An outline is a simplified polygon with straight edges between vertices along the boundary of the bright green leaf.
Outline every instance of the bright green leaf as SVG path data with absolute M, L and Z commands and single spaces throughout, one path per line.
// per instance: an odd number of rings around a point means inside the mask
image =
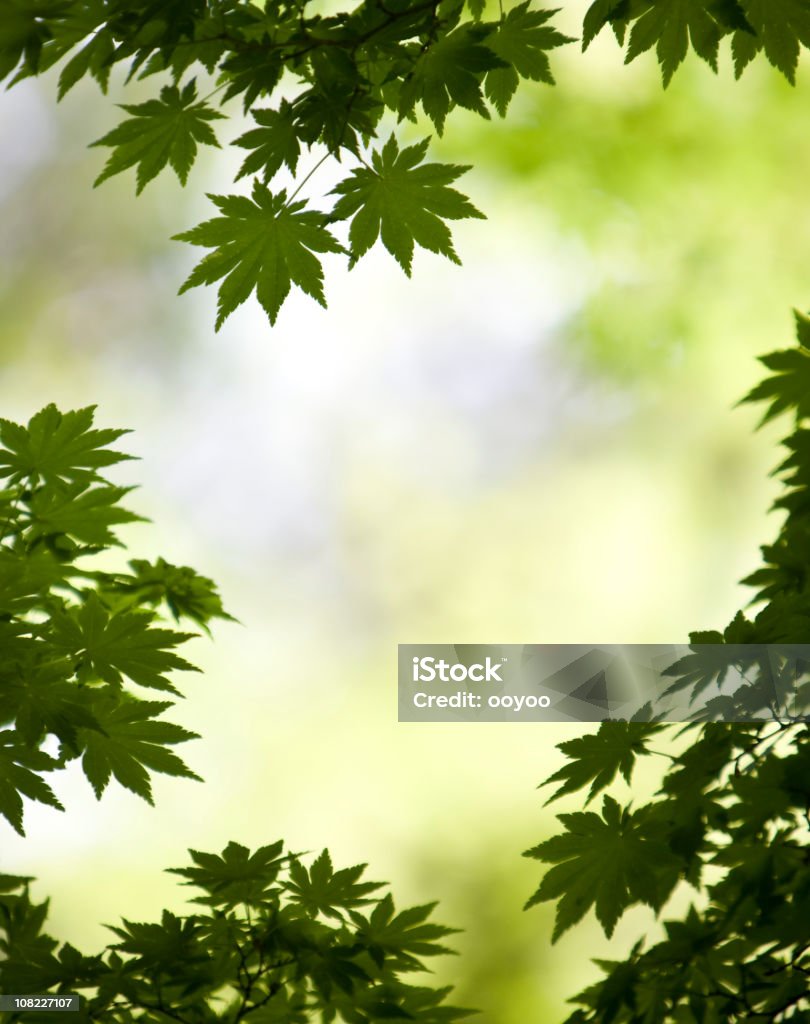
M 0 418 L 0 476 L 7 476 L 11 483 L 26 480 L 53 482 L 58 481 L 89 484 L 101 480 L 97 471 L 133 457 L 107 448 L 129 430 L 92 429 L 95 405 L 63 414 L 51 403 L 30 419 L 26 427 Z
M 618 920 L 629 906 L 640 901 L 658 909 L 669 895 L 678 879 L 680 861 L 661 841 L 646 834 L 628 810 L 621 811 L 618 804 L 605 795 L 602 817 L 592 812 L 580 812 L 558 816 L 567 831 L 526 852 L 526 856 L 554 864 L 535 893 L 526 904 L 527 908 L 546 900 L 558 900 L 552 943 L 583 917 L 590 907 L 595 906 L 596 915 L 607 936 L 611 936 Z
M 234 842 L 229 843 L 221 855 L 189 850 L 195 867 L 166 869 L 187 879 L 184 884 L 193 885 L 206 891 L 206 896 L 195 898 L 195 902 L 205 903 L 214 906 L 234 906 L 241 903 L 257 903 L 261 901 L 275 882 L 286 858 L 282 856 L 283 841 L 260 847 L 252 853 L 246 847 Z
M 547 804 L 564 795 L 578 790 L 591 783 L 586 804 L 600 791 L 612 783 L 619 771 L 629 785 L 636 758 L 649 753 L 644 742 L 660 731 L 660 726 L 652 724 L 604 721 L 596 734 L 579 737 L 562 743 L 557 746 L 569 759 L 568 763 L 543 782 L 542 786 L 560 781 L 564 784 L 548 799 Z
M 70 655 L 75 660 L 77 677 L 82 682 L 103 681 L 119 687 L 125 676 L 140 686 L 177 693 L 166 674 L 173 670 L 200 671 L 172 650 L 194 635 L 157 627 L 153 624 L 154 616 L 151 612 L 127 610 L 110 614 L 95 593 L 91 593 L 83 606 L 54 612 L 51 641 L 55 649 Z
M 626 58 L 627 63 L 655 45 L 665 87 L 669 84 L 675 71 L 685 58 L 690 42 L 696 53 L 716 71 L 718 47 L 723 30 L 707 11 L 704 0 L 658 0 L 635 22 L 629 40 Z
M 49 805 L 60 810 L 64 809 L 49 786 L 38 773 L 55 770 L 60 764 L 44 752 L 31 749 L 19 742 L 19 735 L 13 729 L 5 729 L 0 732 L 0 815 L 6 818 L 20 835 L 24 835 L 23 824 L 23 796 L 35 801 Z
M 365 863 L 334 872 L 328 851 L 324 850 L 308 870 L 296 857 L 290 861 L 290 877 L 287 887 L 292 899 L 309 912 L 340 918 L 340 909 L 350 909 L 370 902 L 369 895 L 380 887 L 381 883 L 360 881 L 365 869 Z
M 460 193 L 448 186 L 468 169 L 462 166 L 431 163 L 423 164 L 429 139 L 400 151 L 393 134 L 381 151 L 373 151 L 371 166 L 356 168 L 350 177 L 339 183 L 333 191 L 340 195 L 333 216 L 337 219 L 352 217 L 350 235 L 352 264 L 365 254 L 379 237 L 409 277 L 411 272 L 414 243 L 459 263 L 445 220 L 484 216 Z
M 177 236 L 179 240 L 213 249 L 197 266 L 180 289 L 181 293 L 191 288 L 224 279 L 219 289 L 217 328 L 254 291 L 273 325 L 293 283 L 325 306 L 322 266 L 315 253 L 340 252 L 344 249 L 324 226 L 325 216 L 313 210 L 307 210 L 303 201 L 291 202 L 284 191 L 274 194 L 257 181 L 253 186 L 252 200 L 242 196 L 209 196 L 223 214 Z
M 84 749 L 82 767 L 99 800 L 112 777 L 149 803 L 153 803 L 149 771 L 200 780 L 168 746 L 198 738 L 198 734 L 189 731 L 175 724 L 156 720 L 158 716 L 173 705 L 168 702 L 146 702 L 130 698 L 117 702 L 109 699 L 98 703 L 97 717 L 103 731 L 87 731 L 82 734 Z
M 294 110 L 289 102 L 283 101 L 278 110 L 266 108 L 255 108 L 250 112 L 259 126 L 245 133 L 235 140 L 234 144 L 251 151 L 244 161 L 237 176 L 237 180 L 243 176 L 261 173 L 265 182 L 269 181 L 284 164 L 295 174 L 300 154 L 300 145 Z
M 399 112 L 401 116 L 410 116 L 417 102 L 421 102 L 424 111 L 433 122 L 439 135 L 443 133 L 444 126 L 448 113 L 456 105 L 475 111 L 485 118 L 489 117 L 481 90 L 481 80 L 485 72 L 507 65 L 482 43 L 489 31 L 489 27 L 466 24 L 440 38 L 422 53 L 401 90 Z
M 747 19 L 754 31 L 755 37 L 748 33 L 738 33 L 740 53 L 744 53 L 742 48 L 747 45 L 752 48 L 752 39 L 756 39 L 756 49 L 762 48 L 771 64 L 780 70 L 791 83 L 795 83 L 795 76 L 801 46 L 810 47 L 810 4 L 805 0 L 739 0 Z M 737 62 L 740 71 L 749 58 L 747 55 Z
M 225 116 L 208 107 L 204 102 L 195 103 L 196 87 L 193 79 L 181 90 L 176 86 L 166 86 L 161 90 L 160 97 L 137 105 L 121 105 L 123 109 L 132 116 L 92 145 L 112 147 L 113 151 L 95 185 L 133 166 L 137 166 L 137 194 L 169 163 L 184 185 L 197 154 L 197 143 L 213 146 L 219 145 L 208 122 Z
M 486 37 L 485 43 L 507 66 L 486 71 L 485 92 L 501 116 L 505 116 L 508 105 L 517 88 L 520 78 L 555 84 L 546 52 L 571 40 L 546 23 L 555 12 L 531 9 L 531 0 L 526 1 L 509 10 L 490 35 Z

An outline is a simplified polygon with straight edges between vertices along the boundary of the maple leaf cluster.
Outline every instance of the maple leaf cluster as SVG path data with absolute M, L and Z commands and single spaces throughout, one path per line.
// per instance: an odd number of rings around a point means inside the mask
M 505 117 L 521 80 L 554 84 L 548 53 L 571 40 L 550 23 L 555 11 L 535 7 L 532 0 L 498 4 L 497 17 L 484 0 L 363 0 L 349 10 L 323 15 L 294 0 L 259 5 L 229 0 L 176 0 L 163 4 L 94 0 L 0 0 L 0 78 L 14 82 L 59 66 L 59 98 L 88 75 L 106 92 L 117 65 L 128 65 L 128 79 L 164 80 L 155 98 L 121 107 L 130 116 L 94 143 L 112 151 L 95 184 L 134 167 L 138 193 L 168 165 L 185 185 L 201 146 L 220 147 L 213 125 L 226 119 L 225 107 L 236 100 L 254 125 L 230 141 L 247 152 L 235 179 L 252 178 L 250 196 L 210 195 L 222 215 L 173 237 L 211 249 L 180 289 L 219 282 L 216 328 L 254 292 L 273 324 L 293 285 L 325 305 L 322 255 L 345 254 L 352 268 L 379 237 L 408 274 L 416 245 L 458 261 L 446 221 L 481 215 L 463 195 L 439 202 L 427 179 L 450 181 L 467 169 L 426 163 L 427 141 L 403 149 L 394 137 L 379 145 L 397 122 L 428 119 L 439 136 L 458 107 L 489 119 L 492 110 Z M 801 49 L 810 46 L 810 0 L 594 0 L 585 13 L 581 36 L 583 50 L 609 25 L 630 61 L 654 49 L 666 86 L 691 49 L 717 71 L 720 42 L 729 37 L 737 76 L 760 52 L 793 83 Z M 296 197 L 325 157 L 357 164 L 331 194 L 339 197 L 327 210 Z M 298 176 L 305 152 L 323 153 L 292 189 L 269 185 L 282 170 Z M 335 224 L 352 217 L 347 246 L 332 234 Z M 197 79 L 206 80 L 208 93 L 199 98 Z
M 293 285 L 325 306 L 323 255 L 344 254 L 352 268 L 379 238 L 409 275 L 416 245 L 458 262 L 447 221 L 481 215 L 462 194 L 435 191 L 468 169 L 426 162 L 427 140 L 404 148 L 390 132 L 399 121 L 428 122 L 441 136 L 453 111 L 460 108 L 490 119 L 492 109 L 505 117 L 521 80 L 554 84 L 548 53 L 571 40 L 551 24 L 556 11 L 535 7 L 532 0 L 499 4 L 497 13 L 483 0 L 363 0 L 348 11 L 313 15 L 300 0 L 251 5 L 234 0 L 176 0 L 163 4 L 97 0 L 0 0 L 0 78 L 14 82 L 59 66 L 58 97 L 88 75 L 106 92 L 114 67 L 128 65 L 128 79 L 164 80 L 154 99 L 120 106 L 130 116 L 94 143 L 112 151 L 95 184 L 134 167 L 137 193 L 169 166 L 185 186 L 200 146 L 220 147 L 214 124 L 227 118 L 226 106 L 236 101 L 253 125 L 229 143 L 247 151 L 235 179 L 251 178 L 250 195 L 212 194 L 220 215 L 173 237 L 211 249 L 180 289 L 219 283 L 216 328 L 253 293 L 274 324 Z M 810 0 L 594 0 L 583 16 L 582 50 L 608 25 L 631 61 L 654 49 L 666 86 L 691 49 L 716 71 L 721 40 L 729 37 L 737 76 L 760 52 L 793 83 L 801 49 L 810 46 Z M 326 210 L 297 195 L 325 157 L 356 165 L 329 195 L 338 197 Z M 322 154 L 293 188 L 270 185 L 281 171 L 299 176 L 305 153 Z M 333 234 L 334 227 L 350 217 L 348 246 Z M 206 81 L 207 95 L 199 97 L 197 79 Z
M 0 985 L 5 992 L 82 993 L 81 1006 L 73 1018 L 83 1024 L 95 1021 L 114 1024 L 171 1020 L 192 1024 L 237 1024 L 242 1020 L 268 1024 L 306 1024 L 314 1020 L 340 1020 L 350 1024 L 380 1024 L 392 1020 L 409 1020 L 424 1024 L 447 1024 L 468 1017 L 472 1011 L 446 1003 L 450 987 L 435 988 L 406 981 L 407 974 L 425 970 L 425 959 L 450 951 L 441 941 L 456 930 L 429 920 L 434 904 L 409 907 L 397 913 L 391 894 L 379 895 L 381 883 L 364 880 L 365 864 L 336 870 L 326 849 L 308 866 L 301 855 L 284 851 L 281 840 L 252 851 L 233 841 L 219 854 L 190 850 L 191 866 L 168 869 L 198 891 L 192 900 L 200 910 L 182 917 L 166 910 L 158 922 L 124 921 L 111 928 L 117 939 L 100 954 L 84 955 L 69 943 L 60 943 L 43 930 L 48 905 L 31 900 L 28 877 L 0 875 Z M 26 1010 L 22 1017 L 33 1024 L 51 1020 L 52 1013 Z
M 0 0 L 0 76 L 16 81 L 58 66 L 60 99 L 83 77 L 91 75 L 106 92 L 116 65 L 128 64 L 129 78 L 165 80 L 154 99 L 121 105 L 128 118 L 92 144 L 112 151 L 95 184 L 134 168 L 137 193 L 169 166 L 184 186 L 201 147 L 220 147 L 216 129 L 227 115 L 211 104 L 238 104 L 253 126 L 230 141 L 246 152 L 235 180 L 250 179 L 248 194 L 211 194 L 220 215 L 174 237 L 210 249 L 179 290 L 219 283 L 216 328 L 253 293 L 273 324 L 293 286 L 325 305 L 323 255 L 344 255 L 352 268 L 379 237 L 408 275 L 417 245 L 459 263 L 447 222 L 482 215 L 467 198 L 448 186 L 468 168 L 427 162 L 427 140 L 403 148 L 391 132 L 397 122 L 426 115 L 439 135 L 455 107 L 490 117 L 490 106 L 504 116 L 521 80 L 553 83 L 548 53 L 568 40 L 549 23 L 554 12 L 535 9 L 525 0 L 493 20 L 485 20 L 484 4 L 475 0 L 364 0 L 349 11 L 330 15 L 312 14 L 300 3 L 245 4 L 230 0 L 179 0 L 161 5 L 95 0 Z M 334 190 L 331 209 L 298 197 L 302 186 L 326 156 L 356 164 Z M 293 188 L 273 184 L 281 171 L 300 178 Z M 350 220 L 347 244 L 333 233 L 343 220 Z M 321 159 L 301 175 L 305 152 Z M 201 97 L 197 82 L 205 80 L 208 94 Z
M 130 457 L 111 447 L 127 431 L 93 428 L 93 407 L 63 413 L 50 404 L 24 425 L 0 420 L 0 620 L 0 815 L 22 835 L 25 798 L 63 810 L 47 777 L 76 759 L 99 799 L 112 779 L 152 804 L 151 773 L 198 778 L 171 748 L 197 735 L 162 718 L 174 701 L 142 699 L 142 688 L 178 696 L 173 675 L 194 669 L 176 650 L 193 635 L 160 625 L 161 613 L 186 618 L 206 629 L 211 619 L 230 619 L 212 582 L 188 567 L 133 558 L 124 572 L 95 569 L 95 557 L 120 543 L 115 529 L 140 518 L 120 504 L 130 489 L 112 485 L 101 472 Z M 441 941 L 455 930 L 430 921 L 433 903 L 396 912 L 391 896 L 377 894 L 382 884 L 364 879 L 365 864 L 336 870 L 326 849 L 310 864 L 279 841 L 252 851 L 231 841 L 220 855 L 191 850 L 192 865 L 171 870 L 199 892 L 192 901 L 204 909 L 181 918 L 167 909 L 159 922 L 124 922 L 111 928 L 118 940 L 100 954 L 86 955 L 44 932 L 48 904 L 32 901 L 28 876 L 0 874 L 0 992 L 81 994 L 76 1020 L 112 1024 L 173 1020 L 195 1024 L 234 1024 L 246 1018 L 263 1024 L 306 1024 L 314 1019 L 370 1024 L 399 1019 L 428 1024 L 450 1024 L 472 1012 L 446 1002 L 450 989 L 408 983 L 402 976 L 425 969 L 424 959 L 450 951 Z M 36 1024 L 51 1013 L 24 1010 L 25 1019 Z
M 625 960 L 597 961 L 605 977 L 571 1000 L 579 1004 L 567 1024 L 655 1024 L 672 1021 L 688 1024 L 713 1024 L 728 1020 L 805 1021 L 810 1010 L 810 868 L 807 837 L 810 815 L 810 730 L 805 710 L 810 694 L 810 662 L 807 657 L 810 622 L 810 429 L 810 316 L 796 312 L 797 346 L 761 357 L 770 374 L 742 400 L 767 404 L 762 423 L 784 414 L 792 416 L 794 429 L 783 442 L 789 454 L 777 469 L 787 487 L 774 506 L 788 512 L 775 542 L 762 548 L 764 565 L 742 581 L 758 589 L 752 603 L 761 606 L 755 615 L 740 609 L 725 629 L 690 633 L 690 651 L 664 671 L 674 679 L 668 691 L 685 690 L 693 701 L 733 670 L 746 681 L 734 691 L 702 702 L 693 722 L 672 734 L 673 727 L 657 721 L 603 721 L 597 733 L 559 744 L 567 762 L 543 784 L 559 784 L 551 801 L 588 788 L 586 803 L 613 784 L 619 773 L 629 786 L 639 759 L 662 755 L 668 762 L 655 798 L 631 808 L 605 793 L 601 813 L 582 811 L 558 815 L 565 831 L 526 851 L 526 856 L 551 865 L 527 905 L 556 901 L 555 942 L 592 908 L 608 937 L 628 909 L 642 903 L 660 914 L 683 884 L 692 888 L 694 901 L 682 917 L 663 920 L 664 939 L 649 943 L 641 937 Z M 706 721 L 727 716 L 736 722 Z
M 794 83 L 801 47 L 810 47 L 810 4 L 805 0 L 595 0 L 586 12 L 583 28 L 583 50 L 605 26 L 610 25 L 620 43 L 626 46 L 626 63 L 654 47 L 666 86 L 691 49 L 716 71 L 721 39 L 730 37 L 735 71 L 737 78 L 758 54 L 764 53 L 768 61 Z
M 110 447 L 127 431 L 93 428 L 93 406 L 63 414 L 50 404 L 22 425 L 0 418 L 0 572 L 0 814 L 22 835 L 24 797 L 63 809 L 45 777 L 77 759 L 99 799 L 112 778 L 152 803 L 150 772 L 197 778 L 171 748 L 197 735 L 162 718 L 174 702 L 143 699 L 143 689 L 179 696 L 172 674 L 195 669 L 176 649 L 196 634 L 165 627 L 158 616 L 162 609 L 205 628 L 212 618 L 229 618 L 211 581 L 187 567 L 135 559 L 124 572 L 95 569 L 96 557 L 119 544 L 116 528 L 141 519 L 121 504 L 131 488 L 112 485 L 101 472 L 130 457 Z M 58 744 L 55 753 L 44 752 L 49 742 Z

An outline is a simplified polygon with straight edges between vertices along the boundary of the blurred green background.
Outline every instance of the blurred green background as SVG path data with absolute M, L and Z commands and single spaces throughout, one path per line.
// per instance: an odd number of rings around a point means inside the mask
M 731 406 L 760 376 L 754 355 L 792 343 L 790 305 L 810 305 L 807 84 L 792 89 L 764 66 L 734 83 L 727 54 L 717 78 L 692 58 L 664 94 L 652 56 L 625 69 L 616 42 L 605 36 L 583 56 L 574 44 L 555 56 L 556 87 L 523 88 L 504 122 L 460 116 L 432 152 L 441 159 L 475 165 L 461 185 L 490 219 L 454 229 L 463 269 L 420 250 L 411 282 L 377 249 L 350 274 L 336 257 L 327 271 L 328 312 L 296 293 L 273 330 L 251 300 L 214 336 L 214 290 L 175 297 L 196 253 L 168 237 L 210 215 L 204 191 L 231 192 L 235 157 L 223 151 L 198 163 L 186 192 L 165 175 L 137 200 L 128 175 L 90 189 L 106 155 L 85 146 L 116 123 L 116 112 L 86 84 L 56 107 L 54 80 L 21 84 L 0 99 L 0 357 L 3 416 L 24 420 L 49 400 L 65 408 L 97 403 L 100 424 L 134 428 L 127 447 L 143 459 L 124 467 L 116 479 L 141 485 L 130 504 L 154 521 L 126 534 L 132 557 L 162 556 L 213 576 L 240 625 L 223 625 L 190 652 L 206 673 L 183 684 L 190 699 L 173 717 L 204 735 L 185 754 L 207 784 L 157 779 L 155 810 L 116 788 L 98 805 L 77 771 L 55 783 L 68 813 L 29 807 L 25 841 L 0 825 L 3 870 L 37 875 L 37 896 L 51 895 L 53 931 L 89 952 L 108 939 L 103 922 L 152 919 L 165 905 L 183 908 L 184 892 L 160 869 L 185 863 L 185 848 L 220 849 L 230 838 L 254 846 L 283 836 L 294 850 L 331 848 L 336 865 L 368 860 L 372 877 L 391 880 L 398 903 L 441 900 L 439 919 L 465 929 L 441 974 L 491 1024 L 562 1019 L 565 999 L 595 975 L 589 957 L 620 953 L 649 917 L 629 914 L 611 945 L 589 924 L 550 947 L 552 907 L 521 912 L 541 873 L 519 853 L 553 831 L 555 810 L 534 787 L 561 762 L 554 745 L 574 731 L 566 726 L 397 724 L 395 670 L 397 642 L 683 642 L 691 629 L 722 627 L 749 595 L 735 582 L 757 565 L 757 545 L 770 539 L 778 426 L 754 435 L 756 410 Z M 561 21 L 574 36 L 584 5 L 571 3 Z M 313 196 L 332 187 L 326 167 L 312 180 Z M 643 792 L 655 786 L 655 766 L 645 766 Z M 240 134 L 236 120 L 219 130 L 223 141 Z

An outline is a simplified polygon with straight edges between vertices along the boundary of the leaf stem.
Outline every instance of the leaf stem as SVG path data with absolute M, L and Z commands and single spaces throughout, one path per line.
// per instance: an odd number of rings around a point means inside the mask
M 331 154 L 328 150 L 310 170 L 300 182 L 287 200 L 285 207 L 289 207 L 303 187 L 321 166 Z

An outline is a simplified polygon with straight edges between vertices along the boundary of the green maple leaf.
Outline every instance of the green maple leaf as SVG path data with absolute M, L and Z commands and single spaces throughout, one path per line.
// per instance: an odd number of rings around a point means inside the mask
M 691 687 L 693 700 L 714 683 L 722 683 L 731 669 L 735 666 L 740 653 L 724 643 L 723 635 L 715 631 L 703 631 L 690 634 L 691 652 L 667 667 L 661 673 L 662 677 L 672 676 L 677 679 L 664 692 L 664 696 L 683 690 Z
M 629 785 L 636 756 L 649 754 L 644 742 L 661 729 L 657 726 L 650 724 L 604 721 L 596 734 L 581 737 L 558 744 L 558 748 L 571 760 L 541 784 L 564 783 L 549 799 L 546 804 L 568 793 L 578 790 L 591 783 L 586 804 L 600 791 L 610 785 L 619 771 Z
M 357 927 L 357 938 L 368 946 L 369 955 L 381 969 L 387 957 L 393 957 L 402 969 L 419 969 L 423 966 L 417 957 L 454 952 L 436 941 L 459 930 L 426 921 L 437 904 L 433 903 L 407 908 L 396 915 L 392 897 L 387 893 L 368 917 L 350 910 L 351 919 Z
M 41 908 L 47 909 L 47 903 L 38 905 L 31 904 L 26 915 L 27 935 L 23 938 L 14 926 L 14 940 L 9 946 L 11 955 L 3 963 L 5 978 L 16 990 L 46 992 L 59 985 L 59 992 L 69 991 L 97 984 L 103 967 L 101 956 L 86 957 L 68 943 L 63 945 L 56 957 L 52 951 L 57 945 L 56 941 L 42 934 L 40 929 L 46 917 L 37 913 Z M 25 905 L 21 902 L 16 905 L 18 912 Z M 50 1015 L 45 1011 L 43 1017 Z
M 769 61 L 784 74 L 791 83 L 795 83 L 795 75 L 801 46 L 810 47 L 810 4 L 805 0 L 739 0 L 747 19 L 754 32 L 736 32 L 734 41 L 735 68 L 738 76 L 757 52 L 763 48 Z
M 55 649 L 70 655 L 76 665 L 77 678 L 81 682 L 92 682 L 99 679 L 116 686 L 121 686 L 124 675 L 140 686 L 178 693 L 164 674 L 173 670 L 200 671 L 171 650 L 194 635 L 153 626 L 153 613 L 140 610 L 123 610 L 111 615 L 93 592 L 82 606 L 64 611 L 54 610 L 50 639 Z
M 62 99 L 72 87 L 88 73 L 98 82 L 102 92 L 106 92 L 115 51 L 115 39 L 113 33 L 107 30 L 92 31 L 89 38 L 73 57 L 64 66 L 60 74 L 58 86 L 58 99 Z M 97 5 L 103 9 L 101 4 Z
M 227 85 L 223 98 L 224 102 L 243 92 L 243 109 L 246 113 L 259 96 L 268 96 L 274 91 L 282 76 L 284 69 L 284 64 L 280 56 L 267 51 L 265 47 L 259 46 L 254 50 L 249 49 L 229 55 L 219 66 Z
M 596 0 L 590 6 L 583 19 L 582 46 L 583 53 L 606 24 L 612 24 L 619 41 L 623 42 L 626 25 L 626 19 L 628 7 L 628 0 Z
M 123 786 L 140 796 L 149 803 L 153 803 L 149 771 L 201 781 L 168 746 L 198 738 L 198 734 L 189 731 L 173 723 L 154 720 L 173 704 L 169 702 L 145 702 L 129 697 L 118 702 L 114 700 L 98 701 L 93 707 L 101 729 L 83 732 L 80 737 L 84 748 L 82 767 L 96 795 L 100 799 L 112 776 Z
M 772 508 L 785 508 L 798 519 L 807 522 L 810 509 L 810 429 L 799 428 L 781 443 L 791 452 L 773 473 L 784 474 L 784 482 L 790 489 L 778 497 L 774 502 Z M 741 582 L 748 583 L 755 582 L 751 576 Z M 768 595 L 761 594 L 757 597 Z
M 793 822 L 795 810 L 804 808 L 806 797 L 800 790 L 798 794 L 788 791 L 785 774 L 788 759 L 769 757 L 757 764 L 753 773 L 731 777 L 729 782 L 736 799 L 730 810 L 730 818 L 736 825 L 738 839 L 747 835 L 760 836 L 768 822 L 780 820 L 789 824 Z
M 505 116 L 508 105 L 518 86 L 520 77 L 555 84 L 550 67 L 547 51 L 572 40 L 545 23 L 556 12 L 531 10 L 530 5 L 531 0 L 527 0 L 508 11 L 485 41 L 487 46 L 508 66 L 491 69 L 485 73 L 485 92 L 501 116 Z
M 382 883 L 359 881 L 367 865 L 362 864 L 334 872 L 328 850 L 324 850 L 308 869 L 295 858 L 291 860 L 287 888 L 293 900 L 311 913 L 322 913 L 327 916 L 341 918 L 341 910 L 356 907 L 369 902 L 367 895 L 381 887 Z
M 56 558 L 52 552 L 40 547 L 22 553 L 8 548 L 0 547 L 0 612 L 20 615 L 34 608 L 41 607 L 42 597 L 64 581 L 69 572 L 67 564 Z M 6 651 L 6 659 L 10 658 L 10 651 Z
M 295 173 L 300 154 L 300 146 L 293 108 L 289 102 L 283 101 L 279 109 L 255 108 L 252 112 L 252 116 L 259 126 L 245 133 L 235 140 L 234 144 L 251 151 L 244 161 L 237 175 L 237 180 L 243 176 L 256 174 L 261 172 L 266 183 L 275 175 L 282 165 L 286 164 L 291 172 Z
M 210 633 L 207 623 L 214 618 L 236 621 L 224 608 L 214 582 L 188 566 L 175 566 L 160 558 L 153 563 L 138 558 L 129 562 L 133 575 L 120 574 L 102 578 L 102 584 L 109 595 L 124 595 L 127 605 L 130 601 L 155 605 L 165 601 L 175 620 L 185 617 L 192 620 Z
M 463 24 L 434 43 L 422 53 L 402 87 L 399 105 L 400 116 L 411 116 L 417 101 L 421 103 L 426 114 L 433 122 L 439 135 L 443 132 L 444 124 L 449 111 L 456 105 L 475 111 L 485 118 L 489 117 L 481 89 L 481 80 L 484 73 L 499 67 L 509 66 L 482 42 L 490 31 L 490 26 Z
M 568 830 L 527 851 L 523 855 L 554 864 L 527 903 L 526 908 L 547 900 L 558 900 L 552 943 L 556 941 L 566 930 L 579 921 L 592 906 L 607 936 L 611 936 L 618 920 L 628 907 L 639 901 L 659 910 L 677 882 L 681 862 L 663 843 L 649 837 L 628 809 L 622 810 L 612 798 L 604 796 L 602 817 L 593 812 L 579 812 L 557 816 Z
M 57 769 L 61 764 L 42 751 L 30 749 L 27 745 L 20 743 L 18 734 L 12 729 L 0 730 L 0 815 L 6 818 L 20 835 L 24 835 L 23 824 L 23 796 L 59 809 L 64 809 L 49 786 L 37 773 Z
M 753 600 L 757 601 L 777 598 L 786 593 L 795 592 L 804 590 L 807 577 L 808 554 L 810 554 L 810 521 L 806 518 L 797 518 L 793 520 L 788 520 L 779 536 L 773 544 L 766 544 L 760 548 L 765 565 L 739 582 L 749 587 L 757 587 L 765 585 Z
M 460 264 L 444 219 L 485 218 L 468 199 L 448 186 L 469 168 L 462 166 L 433 163 L 422 164 L 429 139 L 400 151 L 393 134 L 381 151 L 373 151 L 370 165 L 357 168 L 332 191 L 340 195 L 333 212 L 334 219 L 353 218 L 350 229 L 352 266 L 381 237 L 384 245 L 410 277 L 415 243 Z
M 626 58 L 628 63 L 640 54 L 655 46 L 663 77 L 664 87 L 668 85 L 676 69 L 684 60 L 691 42 L 695 52 L 716 71 L 719 40 L 725 32 L 707 10 L 705 0 L 658 0 L 635 22 L 630 36 Z
M 629 25 L 634 21 L 639 25 L 635 40 L 631 40 L 632 53 L 627 55 L 629 60 L 657 44 L 659 60 L 664 68 L 665 85 L 685 56 L 690 39 L 693 47 L 716 71 L 717 41 L 728 32 L 746 33 L 753 38 L 753 31 L 738 0 L 631 0 L 595 0 L 588 9 L 583 20 L 582 51 L 586 49 L 607 23 L 611 26 L 619 43 L 623 45 Z
M 773 352 L 758 358 L 773 374 L 754 387 L 738 404 L 762 401 L 768 402 L 769 406 L 759 425 L 766 423 L 784 411 L 795 410 L 799 418 L 810 416 L 810 318 L 798 311 L 794 311 L 795 315 L 799 345 L 791 349 Z
M 75 754 L 79 753 L 77 728 L 95 729 L 99 727 L 91 709 L 91 695 L 85 690 L 67 681 L 72 673 L 72 665 L 68 659 L 43 658 L 39 650 L 40 665 L 29 649 L 27 662 L 23 662 L 16 680 L 4 681 L 8 696 L 15 706 L 15 725 L 21 741 L 32 749 L 38 747 L 47 732 L 57 737 L 64 748 Z M 30 645 L 36 649 L 41 645 Z
M 379 100 L 352 87 L 348 90 L 339 86 L 327 87 L 322 85 L 300 96 L 296 108 L 297 133 L 309 145 L 321 140 L 333 155 L 338 155 L 340 149 L 346 149 L 358 156 L 358 135 L 368 138 L 375 136 L 376 124 L 383 109 Z
M 255 903 L 263 899 L 274 882 L 285 859 L 282 855 L 283 841 L 278 841 L 272 844 L 260 847 L 251 854 L 250 849 L 231 841 L 221 855 L 207 853 L 190 849 L 189 852 L 196 866 L 192 867 L 166 869 L 172 873 L 180 875 L 187 880 L 184 884 L 193 885 L 206 891 L 207 895 L 194 898 L 194 902 L 229 907 L 244 903 Z
M 144 519 L 120 506 L 120 501 L 134 488 L 105 486 L 87 489 L 85 484 L 77 483 L 63 486 L 56 485 L 42 488 L 35 492 L 30 501 L 30 526 L 29 539 L 69 537 L 84 543 L 101 547 L 120 544 L 110 528 L 116 525 L 141 521 Z
M 76 51 L 60 72 L 57 96 L 59 100 L 85 75 L 90 74 L 98 83 L 102 91 L 106 91 L 115 51 L 115 36 L 106 24 L 108 11 L 104 0 L 82 0 L 81 4 L 67 6 L 58 21 L 52 25 L 51 36 L 43 47 L 39 68 L 40 72 L 53 66 L 71 52 Z
M 123 940 L 111 947 L 137 957 L 133 964 L 141 968 L 155 968 L 165 972 L 170 965 L 210 963 L 212 959 L 200 942 L 200 923 L 196 917 L 179 918 L 165 909 L 160 923 L 147 923 L 133 922 L 123 919 L 123 928 L 110 926 L 111 930 Z
M 0 0 L 0 81 L 10 75 L 22 61 L 22 67 L 16 78 L 38 73 L 42 49 L 50 34 L 46 20 L 61 13 L 64 5 L 60 0 Z
M 224 278 L 218 293 L 217 331 L 229 315 L 256 290 L 257 298 L 268 314 L 271 324 L 275 323 L 280 309 L 293 283 L 325 307 L 322 266 L 315 253 L 344 252 L 343 248 L 324 226 L 324 215 L 313 210 L 306 210 L 304 201 L 290 202 L 285 191 L 274 194 L 256 180 L 251 197 L 208 195 L 223 215 L 178 235 L 175 239 L 214 249 L 202 259 L 180 289 L 181 294 L 191 288 Z
M 190 170 L 196 157 L 198 143 L 218 147 L 218 143 L 209 122 L 224 116 L 201 103 L 196 103 L 196 83 L 193 79 L 181 90 L 176 86 L 164 86 L 159 97 L 138 105 L 120 105 L 126 112 L 134 115 L 91 145 L 112 147 L 113 151 L 104 169 L 95 182 L 96 186 L 112 176 L 137 165 L 137 194 L 170 163 L 181 183 L 185 184 Z
M 61 414 L 52 403 L 33 416 L 25 427 L 5 419 L 0 420 L 0 477 L 8 477 L 11 484 L 25 480 L 52 482 L 90 483 L 101 480 L 97 470 L 134 457 L 106 448 L 129 430 L 119 429 L 92 429 L 95 405 Z

